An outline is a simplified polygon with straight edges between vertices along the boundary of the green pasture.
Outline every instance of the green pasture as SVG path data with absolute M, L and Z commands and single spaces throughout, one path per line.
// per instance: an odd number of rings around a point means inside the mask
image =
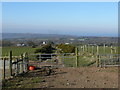
M 21 54 L 26 52 L 29 53 L 34 53 L 34 52 L 36 48 L 28 47 L 2 47 L 2 56 L 7 56 L 9 54 L 10 50 L 12 50 L 13 56 L 17 56 L 21 55 Z
M 117 54 L 118 52 L 118 47 L 112 47 L 112 50 L 111 47 L 106 47 L 100 46 L 97 48 L 96 46 L 92 47 L 93 46 L 87 46 L 83 48 L 85 49 L 81 48 L 83 46 L 78 46 L 79 52 L 87 52 L 97 54 L 98 51 L 98 54 Z
M 2 47 L 2 56 L 8 55 L 8 54 L 11 49 L 13 51 L 13 56 L 17 56 L 20 55 L 21 53 L 28 52 L 28 53 L 34 53 L 35 49 L 37 49 L 37 48 L 32 48 L 32 47 Z M 98 52 L 99 54 L 111 54 L 111 47 L 105 47 L 105 48 L 103 46 L 101 46 L 98 48 Z M 90 46 L 89 47 L 84 47 L 84 53 L 88 52 L 88 53 L 93 53 L 96 54 L 97 53 L 97 47 L 94 46 L 94 47 Z M 113 47 L 112 54 L 117 54 L 118 53 L 118 47 Z M 78 49 L 80 53 L 83 52 L 83 49 L 81 48 L 81 46 L 78 46 Z M 1 47 L 0 50 L 1 50 Z M 39 48 L 39 47 L 38 47 Z
M 84 48 L 84 53 L 83 50 L 80 45 L 79 47 L 78 45 L 78 52 L 80 55 L 78 57 L 78 63 L 77 61 L 78 67 L 81 66 L 89 66 L 94 64 L 96 59 L 97 49 L 97 47 L 93 47 L 91 46 Z M 2 50 L 2 56 L 7 56 L 9 53 L 11 49 L 13 53 L 13 56 L 18 56 L 25 52 L 28 52 L 29 54 L 31 53 L 33 54 L 36 49 L 41 47 L 34 48 L 30 47 L 3 47 Z M 64 56 L 59 56 L 59 57 L 61 60 L 65 65 L 66 66 L 72 67 L 76 67 L 76 55 L 66 55 Z M 105 48 L 101 46 L 101 47 L 98 48 L 98 53 L 101 54 L 111 54 L 111 47 L 105 47 Z M 113 47 L 112 54 L 117 54 L 118 50 L 118 49 L 117 47 Z M 116 52 L 115 50 L 116 48 Z M 92 54 L 93 53 L 95 54 Z M 34 58 L 35 60 L 35 57 Z
M 72 55 L 60 56 L 62 61 L 65 65 L 67 67 L 76 67 L 85 66 L 89 66 L 95 63 L 96 59 L 96 57 L 92 55 L 88 54 L 90 55 L 80 55 L 77 57 L 75 55 L 74 56 Z M 75 58 L 79 58 L 77 59 Z

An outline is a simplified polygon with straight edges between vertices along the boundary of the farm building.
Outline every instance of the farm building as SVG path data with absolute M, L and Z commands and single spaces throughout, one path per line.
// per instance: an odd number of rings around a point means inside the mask
M 24 44 L 19 44 L 15 45 L 19 47 L 20 46 L 27 46 Z

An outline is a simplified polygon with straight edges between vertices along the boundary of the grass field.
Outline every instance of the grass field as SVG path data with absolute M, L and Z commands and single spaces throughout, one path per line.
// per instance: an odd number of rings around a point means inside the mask
M 84 55 L 79 55 L 77 60 L 75 55 L 73 56 L 68 55 L 62 58 L 61 59 L 63 63 L 64 63 L 66 67 L 76 67 L 85 66 L 89 66 L 95 63 L 96 59 L 96 57 L 90 54 L 88 55 L 85 55 L 87 54 L 88 54 L 87 52 L 86 54 Z
M 78 56 L 78 66 L 88 66 L 94 63 L 95 63 L 97 51 L 97 47 L 93 47 L 92 49 L 92 47 L 84 48 L 84 53 L 83 50 L 80 45 L 78 48 L 78 53 L 82 55 Z M 18 56 L 22 54 L 23 53 L 28 52 L 28 54 L 32 54 L 31 53 L 33 54 L 36 49 L 41 47 L 34 48 L 30 47 L 3 47 L 2 50 L 2 56 L 6 56 L 8 55 L 10 50 L 12 50 L 13 54 L 13 56 Z M 63 63 L 67 66 L 72 67 L 76 67 L 76 55 L 69 55 L 65 56 L 60 56 L 61 59 Z M 113 54 L 117 54 L 118 50 L 118 48 L 116 47 L 112 47 L 116 49 L 116 51 L 114 50 L 113 49 L 112 53 L 111 52 L 111 47 L 105 47 L 105 50 L 104 47 L 99 47 L 98 53 L 100 54 Z M 94 53 L 94 55 L 92 54 L 90 53 Z M 30 55 L 29 57 L 31 57 Z M 35 60 L 35 57 L 34 58 Z
M 103 47 L 103 46 L 100 46 L 98 47 L 98 52 L 99 54 L 117 54 L 118 53 L 118 47 L 112 47 L 112 49 L 111 49 L 111 47 Z M 94 46 L 94 47 L 90 46 L 89 47 L 84 47 L 84 51 L 83 48 L 81 48 L 81 46 L 78 47 L 80 52 L 86 51 L 85 52 L 90 52 L 90 53 L 94 53 L 95 54 L 97 53 L 97 47 Z M 112 51 L 111 51 L 112 50 Z
M 29 53 L 34 53 L 34 52 L 36 48 L 28 47 L 2 47 L 2 56 L 7 56 L 9 54 L 10 50 L 12 50 L 13 56 L 17 56 L 21 55 L 21 54 L 26 52 Z
M 28 53 L 34 53 L 35 49 L 37 49 L 37 48 L 32 48 L 32 47 L 2 47 L 2 56 L 8 55 L 9 51 L 12 50 L 13 53 L 13 56 L 19 56 L 21 54 L 25 52 L 28 52 Z M 104 47 L 101 46 L 101 47 L 100 46 L 98 51 L 99 54 L 111 54 L 111 47 L 105 47 L 105 50 Z M 84 52 L 95 53 L 96 54 L 97 53 L 97 47 L 94 47 L 92 48 L 92 47 L 86 47 L 86 48 L 84 48 Z M 113 54 L 117 54 L 118 51 L 118 48 L 117 47 L 113 47 L 113 49 L 112 52 Z M 80 53 L 83 52 L 83 49 L 81 48 L 81 46 L 78 46 L 79 51 Z M 38 47 L 39 48 L 39 47 Z M 1 49 L 1 48 L 0 49 Z

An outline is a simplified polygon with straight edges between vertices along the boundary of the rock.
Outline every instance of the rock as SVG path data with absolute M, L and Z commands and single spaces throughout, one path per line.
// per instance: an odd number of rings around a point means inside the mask
M 67 83 L 68 86 L 70 83 Z

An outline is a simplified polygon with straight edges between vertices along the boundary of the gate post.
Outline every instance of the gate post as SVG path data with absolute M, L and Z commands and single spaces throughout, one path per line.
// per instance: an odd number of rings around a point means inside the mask
M 9 56 L 10 60 L 9 61 L 9 66 L 10 74 L 10 78 L 12 75 L 12 51 L 10 51 Z
M 20 70 L 19 65 L 18 58 L 16 58 L 16 69 L 15 76 L 17 76 L 18 75 Z
M 28 70 L 29 62 L 28 57 L 28 53 L 26 51 L 23 55 L 24 57 L 23 61 L 24 59 L 24 65 L 25 63 L 24 67 L 25 65 L 25 72 L 29 71 Z
M 24 71 L 24 67 L 23 62 L 24 64 L 23 59 L 23 54 L 21 54 L 21 59 L 20 63 L 21 61 L 20 66 L 20 73 L 23 73 Z

